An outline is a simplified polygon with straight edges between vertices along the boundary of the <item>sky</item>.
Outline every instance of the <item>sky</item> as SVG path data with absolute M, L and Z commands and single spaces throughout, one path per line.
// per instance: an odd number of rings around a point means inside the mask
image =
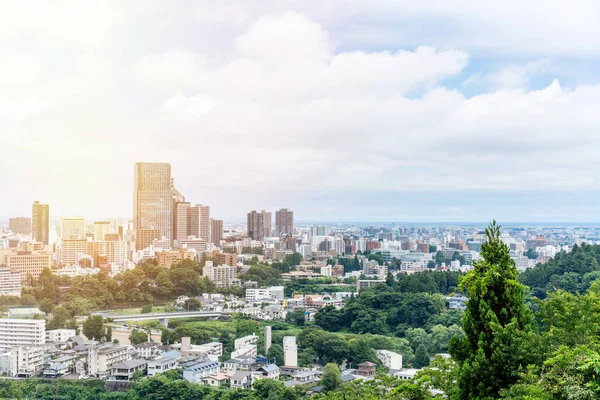
M 600 104 L 600 1 L 519 0 L 493 1 L 317 0 L 177 1 L 173 0 L 87 1 L 3 1 L 0 6 L 0 219 L 29 215 L 34 199 L 50 205 L 52 218 L 78 214 L 90 219 L 132 215 L 133 164 L 140 161 L 171 162 L 176 186 L 191 202 L 211 205 L 213 217 L 242 222 L 249 209 L 292 208 L 297 220 L 356 221 L 498 221 L 599 222 Z

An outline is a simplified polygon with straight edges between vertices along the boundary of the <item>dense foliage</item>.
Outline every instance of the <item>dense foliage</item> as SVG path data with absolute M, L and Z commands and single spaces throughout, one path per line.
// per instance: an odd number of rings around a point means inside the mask
M 520 274 L 519 279 L 522 283 L 530 287 L 533 294 L 539 298 L 545 298 L 547 293 L 556 290 L 563 290 L 572 293 L 583 293 L 589 288 L 592 282 L 600 277 L 600 246 L 596 245 L 583 244 L 580 246 L 574 245 L 570 253 L 562 252 L 557 253 L 554 258 L 543 264 L 539 264 L 534 268 L 529 269 Z

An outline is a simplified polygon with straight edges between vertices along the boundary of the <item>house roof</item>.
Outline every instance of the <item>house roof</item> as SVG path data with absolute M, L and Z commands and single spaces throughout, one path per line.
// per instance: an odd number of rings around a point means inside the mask
M 147 360 L 137 359 L 131 359 L 133 360 L 128 360 L 124 362 L 113 364 L 110 369 L 129 369 L 138 367 L 142 365 L 146 365 L 147 364 Z
M 187 371 L 200 371 L 208 369 L 211 369 L 218 365 L 218 362 L 208 361 L 205 361 L 189 366 L 184 369 Z
M 231 379 L 236 380 L 240 380 L 246 378 L 252 374 L 252 372 L 241 371 L 237 371 L 232 375 Z
M 262 367 L 260 369 L 268 373 L 268 372 L 272 372 L 280 370 L 278 369 L 280 368 L 276 365 L 274 364 L 270 364 Z

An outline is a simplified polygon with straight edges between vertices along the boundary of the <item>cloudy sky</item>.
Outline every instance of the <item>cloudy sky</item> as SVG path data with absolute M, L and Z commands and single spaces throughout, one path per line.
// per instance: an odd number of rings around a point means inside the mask
M 32 200 L 50 203 L 52 216 L 81 215 L 92 218 L 132 215 L 133 164 L 138 161 L 171 162 L 177 186 L 189 201 L 211 205 L 213 217 L 241 222 L 249 209 L 291 207 L 299 220 L 398 221 L 600 221 L 600 181 L 596 178 L 600 165 L 600 1 L 521 0 L 427 0 L 317 0 L 176 1 L 168 0 L 94 1 L 5 1 L 0 6 L 0 219 L 29 213 Z

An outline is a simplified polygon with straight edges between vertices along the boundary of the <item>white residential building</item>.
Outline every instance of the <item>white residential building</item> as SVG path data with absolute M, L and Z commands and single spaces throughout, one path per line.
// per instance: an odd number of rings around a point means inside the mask
M 194 383 L 201 383 L 204 378 L 211 376 L 216 375 L 220 372 L 219 363 L 218 361 L 203 360 L 194 364 L 184 367 L 182 374 L 183 378 L 188 381 Z
M 391 370 L 398 370 L 402 369 L 402 355 L 388 350 L 376 350 L 378 358 L 385 367 Z
M 160 373 L 177 368 L 178 360 L 182 357 L 181 353 L 175 350 L 174 350 L 163 353 L 163 354 L 148 362 L 147 371 L 147 376 L 153 376 Z
M 231 358 L 246 357 L 256 357 L 258 353 L 257 354 L 257 349 L 258 335 L 252 334 L 235 340 L 234 345 L 235 350 L 231 354 Z
M 65 342 L 71 337 L 76 336 L 76 331 L 72 329 L 57 329 L 53 330 L 46 331 L 46 342 Z
M 21 274 L 17 272 L 13 272 L 10 268 L 2 266 L 0 269 L 0 296 L 10 296 L 21 297 Z
M 29 377 L 38 373 L 43 368 L 44 350 L 42 347 L 36 347 L 18 346 L 0 351 L 0 374 L 4 374 L 11 377 L 17 376 L 24 377 Z
M 6 348 L 16 346 L 42 346 L 45 342 L 45 320 L 7 319 L 0 319 L 0 347 Z
M 246 300 L 249 302 L 254 302 L 264 300 L 283 300 L 284 296 L 284 286 L 275 286 L 274 287 L 264 288 L 256 288 L 246 289 Z
M 332 267 L 331 265 L 321 266 L 320 271 L 321 275 L 328 277 L 331 277 L 332 275 Z
M 284 365 L 287 367 L 297 367 L 297 351 L 298 353 L 296 342 L 296 336 L 285 336 L 283 339 L 284 361 Z
M 88 350 L 87 364 L 88 366 L 88 375 L 107 375 L 110 371 L 110 367 L 114 364 L 126 361 L 130 358 L 126 346 L 117 345 L 112 343 L 106 343 L 101 345 L 92 345 Z

